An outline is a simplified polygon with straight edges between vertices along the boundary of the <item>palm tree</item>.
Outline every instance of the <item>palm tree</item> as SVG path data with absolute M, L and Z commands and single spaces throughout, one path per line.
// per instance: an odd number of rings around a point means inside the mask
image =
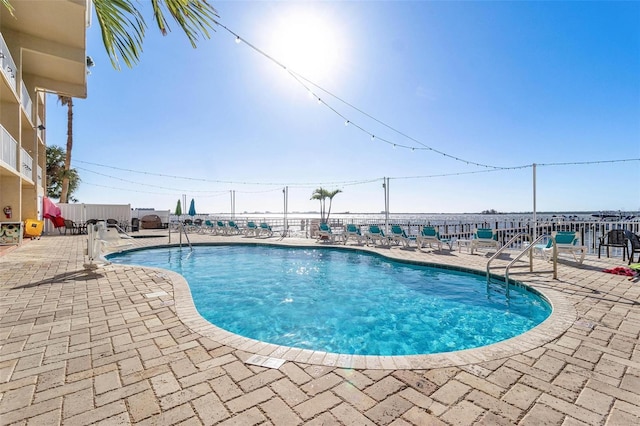
M 76 169 L 72 169 L 66 174 L 64 168 L 66 154 L 62 147 L 54 145 L 46 146 L 46 184 L 47 196 L 59 200 L 61 196 L 63 176 L 67 175 L 69 179 L 69 184 L 67 196 L 69 201 L 77 202 L 73 195 L 78 188 L 81 180 Z
M 73 101 L 71 97 L 60 95 L 58 95 L 58 100 L 62 106 L 67 106 L 67 136 L 66 151 L 62 184 L 60 199 L 60 203 L 68 203 L 69 186 L 69 181 L 71 166 L 71 156 L 73 144 Z
M 93 4 L 101 31 L 104 46 L 114 68 L 120 70 L 118 59 L 121 58 L 129 68 L 138 63 L 142 52 L 142 43 L 146 27 L 146 23 L 142 15 L 131 0 L 93 0 Z M 161 33 L 166 36 L 170 30 L 164 10 L 168 11 L 171 16 L 183 30 L 194 48 L 199 37 L 210 38 L 209 29 L 214 30 L 214 25 L 217 25 L 217 11 L 205 0 L 151 0 L 154 18 Z M 9 0 L 0 0 L 5 9 L 13 16 L 14 9 L 11 5 Z
M 329 191 L 319 186 L 312 194 L 311 200 L 320 200 L 321 223 L 327 223 L 331 209 L 332 200 L 334 196 L 343 191 L 339 189 L 333 191 Z M 326 200 L 328 197 L 330 201 L 328 212 L 326 209 Z M 325 219 L 325 212 L 327 213 Z
M 142 52 L 142 43 L 146 27 L 146 23 L 142 15 L 131 0 L 93 0 L 95 11 L 102 35 L 103 43 L 114 68 L 120 70 L 118 61 L 120 57 L 129 68 L 138 63 Z M 218 24 L 216 20 L 218 16 L 216 10 L 205 0 L 151 0 L 154 18 L 161 33 L 166 36 L 170 29 L 163 10 L 167 11 L 183 30 L 194 48 L 199 37 L 210 38 L 209 30 L 214 30 L 214 26 Z
M 326 195 L 329 199 L 329 207 L 327 213 L 327 218 L 326 216 L 327 221 L 328 221 L 331 210 L 332 202 L 332 200 L 337 194 L 342 192 L 343 191 L 339 189 L 335 189 L 337 190 L 327 192 Z

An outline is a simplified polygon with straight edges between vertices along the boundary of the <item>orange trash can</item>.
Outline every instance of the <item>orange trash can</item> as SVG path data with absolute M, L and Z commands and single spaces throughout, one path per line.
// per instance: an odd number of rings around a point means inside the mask
M 44 222 L 42 221 L 30 219 L 25 219 L 24 238 L 29 238 L 33 239 L 41 237 L 43 230 Z

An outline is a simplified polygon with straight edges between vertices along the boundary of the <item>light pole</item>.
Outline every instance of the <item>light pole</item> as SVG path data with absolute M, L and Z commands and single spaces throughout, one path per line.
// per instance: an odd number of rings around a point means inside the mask
M 288 186 L 283 187 L 284 207 L 284 222 L 283 237 L 287 235 L 288 229 L 288 222 L 287 218 L 288 212 Z

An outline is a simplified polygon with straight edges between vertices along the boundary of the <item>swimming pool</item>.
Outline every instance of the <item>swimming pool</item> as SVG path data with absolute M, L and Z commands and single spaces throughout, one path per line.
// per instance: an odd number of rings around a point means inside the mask
M 359 355 L 400 355 L 431 354 L 485 346 L 523 333 L 544 321 L 551 312 L 549 304 L 534 292 L 520 287 L 512 287 L 508 301 L 503 292 L 487 285 L 485 277 L 460 271 L 398 262 L 376 255 L 350 250 L 327 248 L 297 248 L 249 245 L 197 246 L 192 253 L 179 247 L 150 249 L 123 253 L 108 257 L 112 262 L 165 268 L 183 275 L 189 284 L 196 307 L 201 316 L 217 326 L 235 334 L 279 345 L 329 352 Z

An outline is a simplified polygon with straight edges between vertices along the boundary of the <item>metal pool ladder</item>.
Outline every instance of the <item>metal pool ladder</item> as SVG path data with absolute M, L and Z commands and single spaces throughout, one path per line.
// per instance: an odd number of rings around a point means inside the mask
M 182 235 L 183 233 L 186 239 L 186 240 L 191 252 L 193 252 L 193 248 L 188 236 L 186 229 L 183 223 L 182 222 L 178 222 L 177 226 L 179 237 L 180 238 L 179 243 L 180 247 L 182 247 Z M 169 226 L 169 244 L 171 241 L 171 229 Z
M 509 297 L 509 270 L 511 266 L 527 253 L 529 253 L 529 266 L 530 272 L 533 272 L 533 250 L 538 242 L 549 236 L 547 235 L 541 235 L 527 247 L 516 255 L 514 259 L 508 264 L 505 270 L 505 276 L 506 296 Z M 490 282 L 490 263 L 496 258 L 518 239 L 521 237 L 525 237 L 530 240 L 530 236 L 527 232 L 522 232 L 517 234 L 499 249 L 494 254 L 488 261 L 486 266 L 487 280 L 487 286 Z M 555 276 L 555 264 L 554 267 L 554 278 Z

